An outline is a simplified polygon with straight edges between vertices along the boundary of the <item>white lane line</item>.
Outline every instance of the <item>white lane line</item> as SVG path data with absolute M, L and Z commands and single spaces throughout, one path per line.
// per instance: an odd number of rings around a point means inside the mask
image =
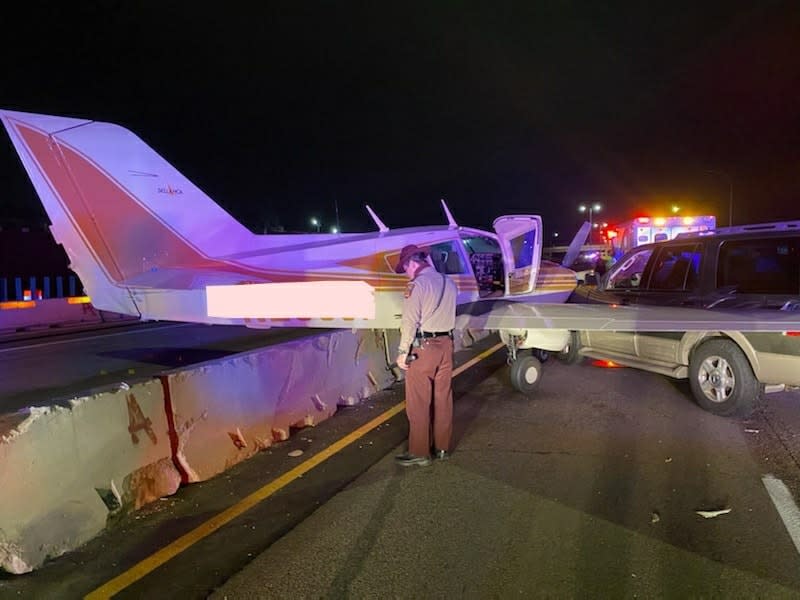
M 156 331 L 162 331 L 166 329 L 181 327 L 186 327 L 192 324 L 184 323 L 179 324 L 172 324 L 156 327 L 137 329 L 132 331 L 118 332 L 98 335 L 87 337 L 82 337 L 71 339 L 59 340 L 43 342 L 39 343 L 0 349 L 0 353 L 4 353 L 35 348 L 58 345 L 83 342 L 96 339 L 147 332 Z
M 784 483 L 779 479 L 770 474 L 768 474 L 762 477 L 762 481 L 788 532 L 799 554 L 800 552 L 800 511 L 791 493 Z

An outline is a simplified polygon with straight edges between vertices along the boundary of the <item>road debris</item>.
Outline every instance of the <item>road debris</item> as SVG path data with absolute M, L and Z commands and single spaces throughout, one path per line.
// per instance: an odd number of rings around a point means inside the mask
M 657 511 L 653 511 L 651 515 L 651 524 L 659 523 L 660 519 L 660 513 Z
M 698 510 L 694 512 L 699 515 L 707 519 L 718 517 L 718 516 L 730 513 L 732 510 L 730 507 L 725 509 L 713 510 Z
M 303 450 L 298 449 L 296 450 L 290 451 L 288 454 L 289 457 L 298 457 L 302 455 L 303 454 Z
M 760 429 L 755 429 L 747 428 L 743 431 L 747 433 L 751 433 L 755 434 L 760 433 Z

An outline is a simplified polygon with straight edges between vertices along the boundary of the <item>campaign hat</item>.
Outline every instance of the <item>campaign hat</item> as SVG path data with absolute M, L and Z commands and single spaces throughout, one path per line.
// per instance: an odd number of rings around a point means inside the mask
M 399 274 L 404 272 L 407 261 L 416 256 L 424 258 L 428 255 L 429 251 L 427 248 L 420 247 L 414 244 L 409 244 L 402 248 L 397 264 L 394 271 Z

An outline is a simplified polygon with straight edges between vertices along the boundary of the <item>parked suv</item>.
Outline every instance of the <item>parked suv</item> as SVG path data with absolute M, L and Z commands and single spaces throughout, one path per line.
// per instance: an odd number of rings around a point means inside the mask
M 575 296 L 574 301 L 631 305 L 641 304 L 708 308 L 793 310 L 800 307 L 800 221 L 716 229 L 710 232 L 683 234 L 672 240 L 639 246 L 621 257 L 599 282 L 596 288 L 586 286 Z M 766 333 L 745 333 L 734 331 L 634 332 L 582 331 L 573 333 L 572 345 L 561 355 L 572 359 L 581 356 L 612 360 L 620 364 L 689 380 L 693 396 L 701 407 L 720 415 L 748 414 L 760 393 L 800 387 L 800 332 Z

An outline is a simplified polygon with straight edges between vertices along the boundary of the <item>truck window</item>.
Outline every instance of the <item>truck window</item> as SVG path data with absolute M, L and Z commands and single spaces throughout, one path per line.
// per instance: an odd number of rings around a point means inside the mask
M 627 257 L 623 257 L 614 267 L 610 273 L 606 289 L 624 289 L 639 288 L 643 273 L 653 251 L 650 247 L 636 252 Z
M 725 241 L 720 248 L 717 277 L 717 287 L 734 286 L 738 293 L 800 295 L 800 238 L 794 237 Z
M 699 277 L 699 268 L 701 255 L 699 245 L 695 244 L 688 245 L 672 246 L 659 248 L 658 253 L 654 261 L 651 274 L 647 286 L 649 290 L 677 291 L 695 288 Z

